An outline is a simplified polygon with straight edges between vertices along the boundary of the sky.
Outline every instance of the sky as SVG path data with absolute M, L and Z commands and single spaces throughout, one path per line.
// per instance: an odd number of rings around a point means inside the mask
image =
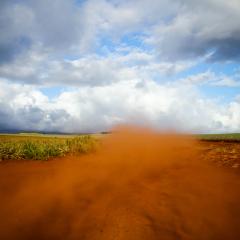
M 135 124 L 153 127 L 159 129 L 173 129 L 186 132 L 213 133 L 240 132 L 240 0 L 234 0 L 77 0 L 0 0 L 0 130 L 48 131 L 61 132 L 95 132 L 106 131 L 119 124 Z

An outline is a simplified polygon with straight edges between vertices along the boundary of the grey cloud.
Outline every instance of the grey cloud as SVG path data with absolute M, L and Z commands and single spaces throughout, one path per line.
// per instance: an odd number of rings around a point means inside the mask
M 234 36 L 231 38 L 219 40 L 215 40 L 211 41 L 209 45 L 213 47 L 211 48 L 215 48 L 215 49 L 214 53 L 210 56 L 210 60 L 215 61 L 228 60 L 232 60 L 239 61 L 240 59 L 240 30 L 239 33 Z
M 206 60 L 211 62 L 224 61 L 240 61 L 240 34 L 231 38 L 231 37 L 224 39 L 214 39 L 214 35 L 211 39 L 203 40 L 198 38 L 193 35 L 189 36 L 186 35 L 181 38 L 171 36 L 167 37 L 163 40 L 157 44 L 160 54 L 160 58 L 170 61 L 175 61 L 198 58 L 205 56 L 207 56 Z
M 173 61 L 181 59 L 201 57 L 210 54 L 208 60 L 213 61 L 223 61 L 232 60 L 239 61 L 240 53 L 239 47 L 240 43 L 240 4 L 238 0 L 222 1 L 223 0 L 217 1 L 212 0 L 206 1 L 197 1 L 181 0 L 182 4 L 173 20 L 168 24 L 160 24 L 159 26 L 155 25 L 153 34 L 150 39 L 153 41 L 154 45 L 158 48 L 161 58 Z
M 66 122 L 68 122 L 71 117 L 67 111 L 63 109 L 58 107 L 54 107 L 54 103 L 52 102 L 45 96 L 39 91 L 33 88 L 23 85 L 15 84 L 11 84 L 4 82 L 6 83 L 0 83 L 0 130 L 30 130 L 53 131 L 64 131 Z
M 14 114 L 13 110 L 8 107 L 7 103 L 0 102 L 0 129 L 1 131 L 5 130 L 9 130 L 12 129 L 16 130 L 17 126 L 15 124 L 17 123 L 14 120 L 13 116 Z
M 0 1 L 0 30 L 2 34 L 0 36 L 0 63 L 8 62 L 12 60 L 20 53 L 27 50 L 33 46 L 31 45 L 40 45 L 43 49 L 47 49 L 52 52 L 55 56 L 68 53 L 72 48 L 75 52 L 74 46 L 79 45 L 82 37 L 81 33 L 83 27 L 81 21 L 81 10 L 75 5 L 73 0 L 66 1 L 64 0 L 53 1 L 45 0 L 38 1 L 30 0 L 25 0 L 23 1 Z
M 20 119 L 19 123 L 21 127 L 17 127 L 24 130 L 35 130 L 33 129 L 44 131 L 59 131 L 62 127 L 65 122 L 70 118 L 69 114 L 65 111 L 61 109 L 59 110 L 51 110 L 51 111 L 34 106 L 29 106 L 17 109 L 16 114 L 16 118 L 19 119 L 18 115 L 19 116 L 21 116 L 21 121 Z M 16 124 L 15 127 L 17 126 Z
M 73 0 L 66 1 L 64 0 L 52 1 L 46 0 L 36 1 L 28 0 L 27 3 L 34 15 L 34 21 L 33 38 L 36 41 L 40 41 L 48 47 L 57 48 L 60 50 L 66 48 L 68 49 L 79 40 L 81 30 L 80 13 L 78 7 L 75 5 Z
M 29 25 L 27 23 L 24 25 L 25 19 L 26 21 L 27 16 L 23 17 L 18 13 L 22 12 L 23 16 L 26 9 L 24 8 L 16 8 L 14 4 L 17 1 L 0 1 L 0 29 L 1 33 L 0 38 L 0 64 L 5 62 L 9 62 L 14 59 L 15 55 L 20 53 L 31 45 L 31 41 L 29 37 L 25 33 L 25 29 L 26 31 L 25 25 Z
M 7 43 L 4 43 L 6 42 L 0 44 L 0 64 L 7 63 L 12 62 L 10 61 L 14 60 L 15 56 L 23 52 L 23 51 L 28 49 L 31 45 L 31 40 L 23 37 L 20 37 L 16 39 L 12 39 L 12 41 Z
M 41 131 L 57 131 L 59 132 L 64 131 L 64 123 L 69 122 L 70 116 L 66 111 L 61 109 L 59 110 L 53 110 L 51 111 L 34 106 L 26 106 L 19 108 L 15 109 L 8 105 L 0 102 L 0 131 L 9 130 L 15 130 L 32 131 L 36 130 Z

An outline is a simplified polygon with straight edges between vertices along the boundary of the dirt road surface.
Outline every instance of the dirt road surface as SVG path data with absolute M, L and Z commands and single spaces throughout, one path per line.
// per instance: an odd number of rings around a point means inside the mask
M 102 240 L 139 240 L 143 239 L 172 240 L 178 239 L 195 240 L 232 240 L 240 239 L 240 176 L 234 171 L 212 165 L 200 159 L 199 146 L 196 141 L 178 136 L 162 136 L 146 130 L 125 130 L 105 139 L 100 150 L 96 153 L 80 157 L 70 157 L 44 162 L 36 162 L 32 161 L 4 163 L 0 164 L 0 239 L 9 240 L 56 239 L 73 240 L 77 239 Z

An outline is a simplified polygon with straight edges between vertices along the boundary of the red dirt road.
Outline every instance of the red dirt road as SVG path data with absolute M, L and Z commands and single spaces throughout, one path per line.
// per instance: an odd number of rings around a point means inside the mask
M 64 159 L 58 159 L 47 162 L 17 162 L 0 164 L 0 238 L 5 240 L 12 239 L 26 240 L 35 239 L 59 239 L 69 240 L 82 239 L 99 240 L 158 239 L 168 240 L 183 239 L 196 240 L 221 239 L 225 240 L 240 239 L 240 179 L 239 174 L 221 167 L 217 167 L 199 158 L 199 151 L 203 151 L 203 146 L 194 141 L 178 136 L 161 136 L 150 131 L 126 130 L 105 139 L 101 150 L 94 154 L 77 158 L 71 157 Z

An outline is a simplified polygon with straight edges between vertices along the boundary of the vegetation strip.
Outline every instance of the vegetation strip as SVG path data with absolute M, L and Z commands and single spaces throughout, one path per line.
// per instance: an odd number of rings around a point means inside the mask
M 240 133 L 233 133 L 231 134 L 201 134 L 197 135 L 197 138 L 204 141 L 211 141 L 218 142 L 216 141 L 231 142 L 240 142 Z
M 0 137 L 0 161 L 9 160 L 47 160 L 52 157 L 61 157 L 67 154 L 76 154 L 87 153 L 92 151 L 96 148 L 97 144 L 97 139 L 93 137 L 88 135 L 74 137 L 70 138 L 52 137 L 42 138 L 29 136 L 25 138 L 15 137 Z

